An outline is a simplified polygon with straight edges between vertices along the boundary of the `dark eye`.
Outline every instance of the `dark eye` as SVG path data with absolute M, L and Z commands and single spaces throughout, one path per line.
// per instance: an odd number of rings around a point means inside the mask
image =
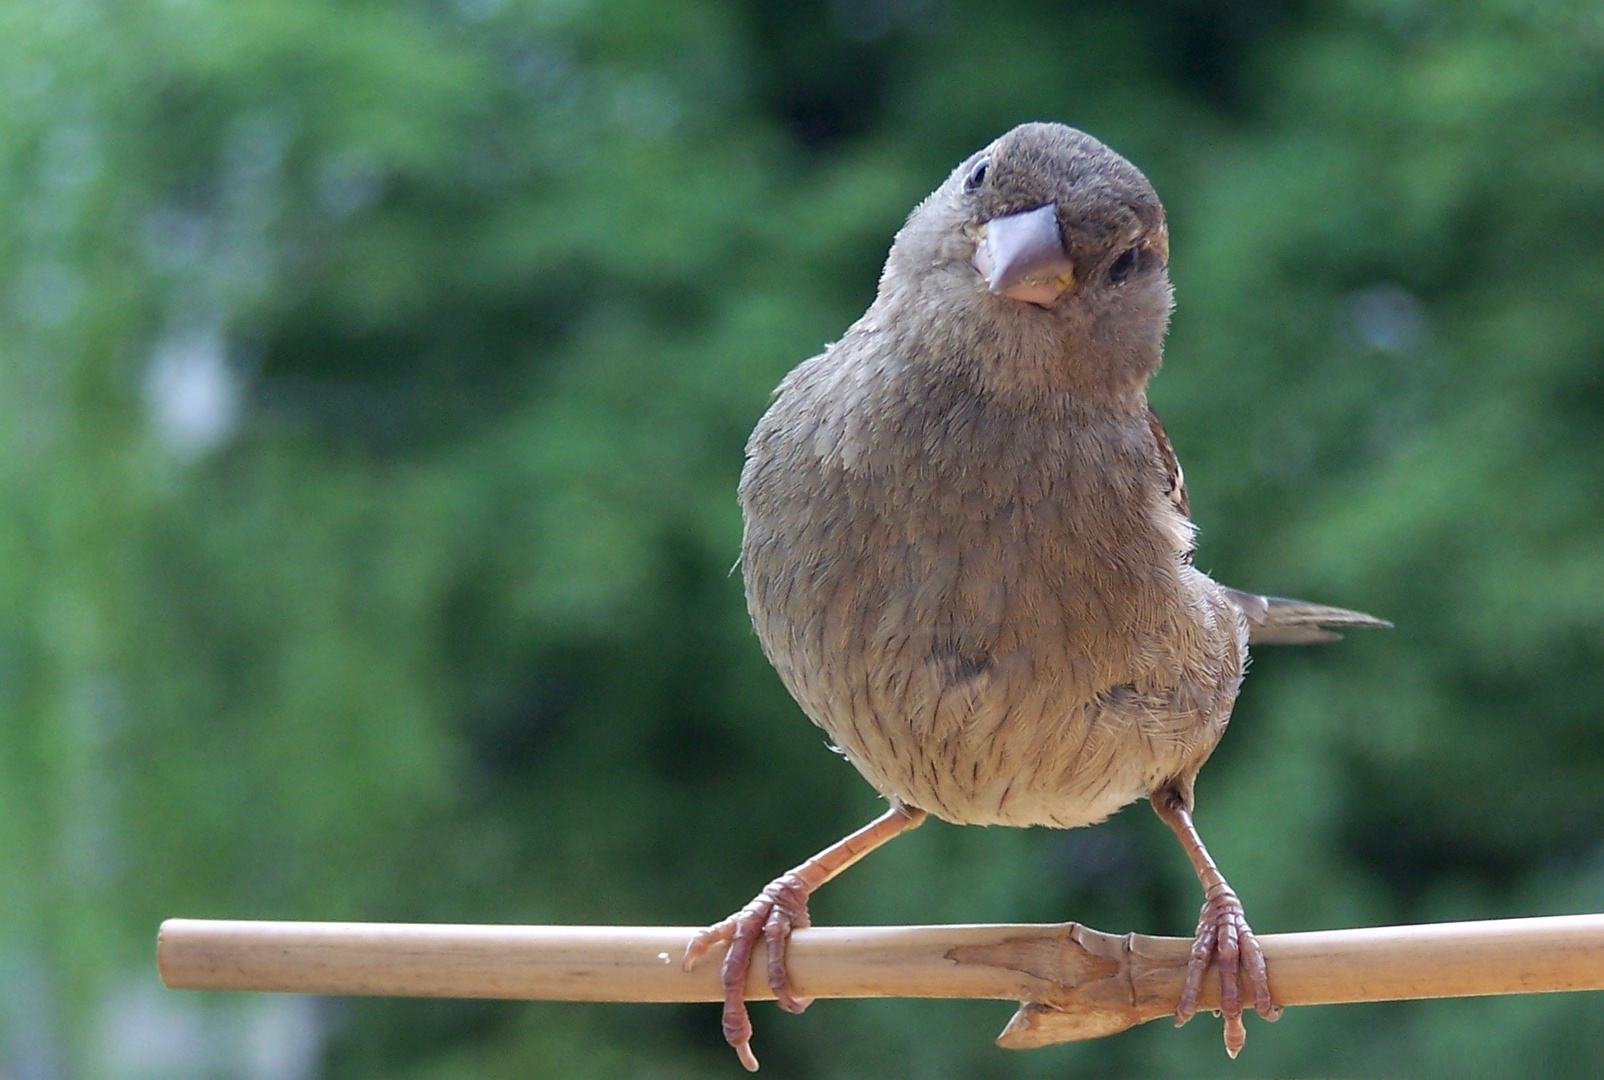
M 1125 250 L 1111 265 L 1108 271 L 1109 281 L 1116 283 L 1121 283 L 1128 279 L 1137 268 L 1140 260 L 1140 245 Z
M 975 166 L 964 182 L 964 191 L 969 192 L 975 192 L 984 182 L 988 172 L 990 161 L 989 157 L 983 157 Z

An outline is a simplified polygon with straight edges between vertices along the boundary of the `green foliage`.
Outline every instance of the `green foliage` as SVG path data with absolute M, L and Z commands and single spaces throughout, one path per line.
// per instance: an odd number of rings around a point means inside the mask
M 841 332 L 867 302 L 890 234 L 955 160 L 1016 121 L 1054 117 L 1092 130 L 1148 170 L 1170 207 L 1179 314 L 1155 397 L 1188 470 L 1205 566 L 1235 584 L 1377 611 L 1399 628 L 1321 650 L 1258 657 L 1232 731 L 1200 782 L 1200 823 L 1261 931 L 1594 909 L 1604 905 L 1604 664 L 1604 23 L 1594 5 L 1556 1 L 1056 4 L 864 0 L 811 3 L 506 0 L 109 4 L 80 2 L 0 7 L 0 940 L 0 1070 L 27 1076 L 256 1075 L 226 1061 L 137 1056 L 114 1037 L 130 987 L 150 984 L 149 938 L 163 916 L 705 923 L 875 810 L 872 794 L 802 718 L 760 657 L 733 576 L 741 443 L 782 372 Z M 821 1003 L 801 1019 L 758 1007 L 758 1050 L 775 1076 L 1277 1075 L 1282 1073 L 1590 1076 L 1604 1052 L 1591 998 L 1570 997 L 1289 1012 L 1230 1065 L 1209 1021 L 1017 1056 L 989 1046 L 1007 1011 L 992 1003 Z M 1181 855 L 1140 807 L 1093 831 L 919 830 L 820 894 L 820 921 L 1081 920 L 1109 929 L 1188 932 L 1198 899 Z M 712 1008 L 363 1002 L 323 1012 L 327 1076 L 734 1075 Z

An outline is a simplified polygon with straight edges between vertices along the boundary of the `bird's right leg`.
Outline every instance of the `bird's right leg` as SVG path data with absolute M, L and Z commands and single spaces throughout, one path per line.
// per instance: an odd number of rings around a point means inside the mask
M 725 1037 L 749 1072 L 758 1070 L 758 1062 L 750 1047 L 752 1028 L 744 998 L 744 987 L 752 952 L 760 937 L 768 941 L 768 980 L 781 1007 L 799 1014 L 812 1000 L 795 996 L 791 991 L 786 963 L 786 946 L 791 929 L 810 926 L 807 901 L 811 893 L 877 847 L 924 822 L 927 813 L 895 803 L 885 814 L 775 879 L 740 911 L 692 937 L 682 963 L 687 972 L 712 946 L 722 941 L 730 942 L 721 970 L 725 999 L 722 1025 Z

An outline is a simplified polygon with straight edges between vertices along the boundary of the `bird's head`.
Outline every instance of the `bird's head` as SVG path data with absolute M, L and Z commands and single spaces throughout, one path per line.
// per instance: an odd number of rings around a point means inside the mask
M 968 324 L 978 352 L 992 352 L 1015 365 L 1042 367 L 1036 376 L 1074 385 L 1142 383 L 1157 366 L 1172 304 L 1165 214 L 1154 189 L 1140 170 L 1095 138 L 1061 124 L 1035 123 L 1018 126 L 964 161 L 935 192 L 916 208 L 894 243 L 880 291 L 907 315 Z

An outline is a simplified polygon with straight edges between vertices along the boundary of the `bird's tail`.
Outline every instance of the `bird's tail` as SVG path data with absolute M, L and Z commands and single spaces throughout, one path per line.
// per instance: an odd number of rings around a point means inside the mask
M 1298 600 L 1253 594 L 1225 587 L 1226 594 L 1243 612 L 1249 622 L 1249 644 L 1305 645 L 1340 640 L 1342 635 L 1331 628 L 1338 627 L 1391 628 L 1393 624 L 1365 613 Z

